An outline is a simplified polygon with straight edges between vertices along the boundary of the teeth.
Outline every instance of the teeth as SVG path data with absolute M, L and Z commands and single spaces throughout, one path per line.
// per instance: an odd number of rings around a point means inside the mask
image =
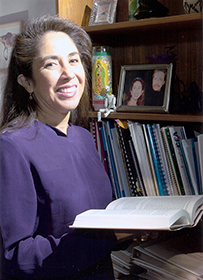
M 60 92 L 65 93 L 69 93 L 73 92 L 76 88 L 76 86 L 69 88 L 64 88 L 59 90 Z

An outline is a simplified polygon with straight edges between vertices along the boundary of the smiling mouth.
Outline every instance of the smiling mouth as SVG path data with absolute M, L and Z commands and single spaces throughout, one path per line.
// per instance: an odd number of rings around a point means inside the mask
M 69 98 L 74 96 L 77 92 L 77 86 L 73 86 L 73 87 L 62 88 L 58 90 L 57 91 L 58 94 L 65 97 L 69 97 Z

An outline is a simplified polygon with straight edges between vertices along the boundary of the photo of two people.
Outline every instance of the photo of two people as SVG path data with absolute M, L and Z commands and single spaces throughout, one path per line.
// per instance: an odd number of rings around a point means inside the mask
M 119 91 L 118 100 L 119 106 L 121 110 L 149 110 L 162 108 L 167 111 L 170 95 L 170 90 L 172 71 L 172 64 L 167 64 L 159 65 L 151 65 L 125 66 L 121 69 L 121 73 Z

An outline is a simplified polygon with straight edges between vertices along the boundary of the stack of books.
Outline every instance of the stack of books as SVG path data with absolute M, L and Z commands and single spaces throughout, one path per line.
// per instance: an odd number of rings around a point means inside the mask
M 133 243 L 125 250 L 112 252 L 112 260 L 114 269 L 115 279 L 129 280 L 131 279 L 164 280 L 198 280 L 203 279 L 203 254 L 201 238 L 201 234 L 197 235 L 198 231 L 196 230 L 193 235 L 185 233 L 175 237 L 170 235 L 166 238 L 164 235 L 160 238 L 153 239 L 149 237 L 148 242 L 142 242 L 139 240 Z M 196 235 L 195 242 L 194 239 L 194 235 Z
M 137 122 L 114 120 L 110 120 L 99 122 L 94 118 L 91 123 L 91 129 L 101 159 L 108 174 L 111 181 L 114 194 L 116 198 L 132 196 L 159 196 L 182 195 L 199 195 L 203 193 L 203 134 L 195 135 L 191 138 L 187 138 L 184 126 L 167 126 L 161 127 L 159 123 L 147 124 L 141 124 Z

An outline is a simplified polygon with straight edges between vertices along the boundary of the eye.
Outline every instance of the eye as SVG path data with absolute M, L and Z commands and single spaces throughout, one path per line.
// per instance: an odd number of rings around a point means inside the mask
M 77 59 L 72 59 L 68 62 L 71 64 L 75 64 L 79 63 L 79 60 Z
M 56 61 L 49 61 L 51 62 L 47 62 L 44 67 L 47 68 L 52 68 L 58 65 L 58 62 Z
M 70 58 L 69 63 L 72 64 L 76 64 L 80 63 L 80 58 L 78 54 L 75 55 L 71 57 Z

